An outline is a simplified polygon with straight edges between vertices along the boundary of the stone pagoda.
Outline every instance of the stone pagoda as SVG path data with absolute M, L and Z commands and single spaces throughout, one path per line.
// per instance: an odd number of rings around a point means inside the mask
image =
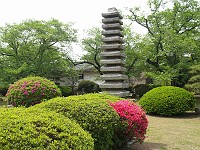
M 102 13 L 102 18 L 103 16 L 102 23 L 103 32 L 102 30 L 103 39 L 101 58 L 100 62 L 102 65 L 101 70 L 103 74 L 102 76 L 101 74 L 101 79 L 104 81 L 100 86 L 103 92 L 107 92 L 113 95 L 119 96 L 122 97 L 126 97 L 129 95 L 129 91 L 124 90 L 129 87 L 127 74 L 126 76 L 125 74 L 126 68 L 124 67 L 125 63 L 124 45 L 122 44 L 124 43 L 122 29 L 123 31 L 123 26 L 122 28 L 123 22 L 120 20 L 122 20 L 122 16 L 121 16 L 116 8 L 109 8 L 107 13 Z

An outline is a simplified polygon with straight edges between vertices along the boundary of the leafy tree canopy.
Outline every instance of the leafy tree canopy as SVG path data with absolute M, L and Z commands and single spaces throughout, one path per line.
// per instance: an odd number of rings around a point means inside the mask
M 55 19 L 48 20 L 50 21 L 26 20 L 21 23 L 12 25 L 8 24 L 4 27 L 0 27 L 0 48 L 1 80 L 12 82 L 20 78 L 25 77 L 29 75 L 36 75 L 51 78 L 56 78 L 64 75 L 67 71 L 67 67 L 71 65 L 69 60 L 70 44 L 76 40 L 76 30 L 72 28 L 72 24 L 65 24 Z
M 148 15 L 143 15 L 139 8 L 130 9 L 130 15 L 127 16 L 130 20 L 137 23 L 142 26 L 148 30 L 148 34 L 144 38 L 140 38 L 141 42 L 134 47 L 143 45 L 141 51 L 144 55 L 145 61 L 144 65 L 148 65 L 148 70 L 146 70 L 148 73 L 158 84 L 169 85 L 183 86 L 187 82 L 188 78 L 188 67 L 195 63 L 200 61 L 200 53 L 199 49 L 200 47 L 199 43 L 200 39 L 200 28 L 199 24 L 200 20 L 200 10 L 199 3 L 194 0 L 174 0 L 168 5 L 167 1 L 163 0 L 149 0 L 149 5 L 150 11 Z M 133 49 L 132 53 L 135 53 Z

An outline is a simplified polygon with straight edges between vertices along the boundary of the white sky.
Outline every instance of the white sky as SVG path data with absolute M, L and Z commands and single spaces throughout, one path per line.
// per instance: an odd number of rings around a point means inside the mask
M 52 18 L 58 19 L 60 22 L 67 23 L 71 22 L 75 23 L 74 28 L 78 29 L 79 37 L 83 36 L 84 31 L 92 28 L 93 27 L 101 27 L 101 20 L 102 18 L 101 13 L 107 12 L 107 9 L 111 7 L 115 7 L 118 9 L 125 10 L 125 7 L 132 8 L 136 6 L 140 6 L 144 11 L 147 7 L 147 0 L 0 0 L 0 26 L 4 26 L 6 22 L 10 24 L 15 23 L 19 23 L 23 20 L 29 19 L 44 20 L 48 20 Z M 74 45 L 74 53 L 78 54 L 82 53 L 80 47 Z M 139 33 L 147 32 L 138 26 L 137 25 L 135 30 Z

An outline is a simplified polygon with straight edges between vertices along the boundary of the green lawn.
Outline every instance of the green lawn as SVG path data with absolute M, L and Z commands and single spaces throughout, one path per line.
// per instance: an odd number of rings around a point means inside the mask
M 195 114 L 194 112 L 189 112 L 187 113 L 181 117 L 172 117 L 174 118 L 166 117 L 153 116 L 147 115 L 149 122 L 149 124 L 147 134 L 147 136 L 144 143 L 142 144 L 137 143 L 137 144 L 132 145 L 130 149 L 128 150 L 200 150 L 200 116 Z

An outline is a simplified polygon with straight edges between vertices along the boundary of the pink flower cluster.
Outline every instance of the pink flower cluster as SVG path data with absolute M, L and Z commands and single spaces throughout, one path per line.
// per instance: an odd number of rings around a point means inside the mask
M 135 139 L 137 141 L 142 142 L 144 141 L 147 128 L 148 124 L 148 119 L 147 121 L 146 115 L 142 108 L 141 107 L 137 105 L 133 102 L 129 100 L 122 100 L 113 103 L 109 102 L 111 107 L 112 106 L 116 111 L 123 121 L 127 122 L 128 123 L 128 127 L 125 133 L 127 137 L 127 138 L 131 139 Z

